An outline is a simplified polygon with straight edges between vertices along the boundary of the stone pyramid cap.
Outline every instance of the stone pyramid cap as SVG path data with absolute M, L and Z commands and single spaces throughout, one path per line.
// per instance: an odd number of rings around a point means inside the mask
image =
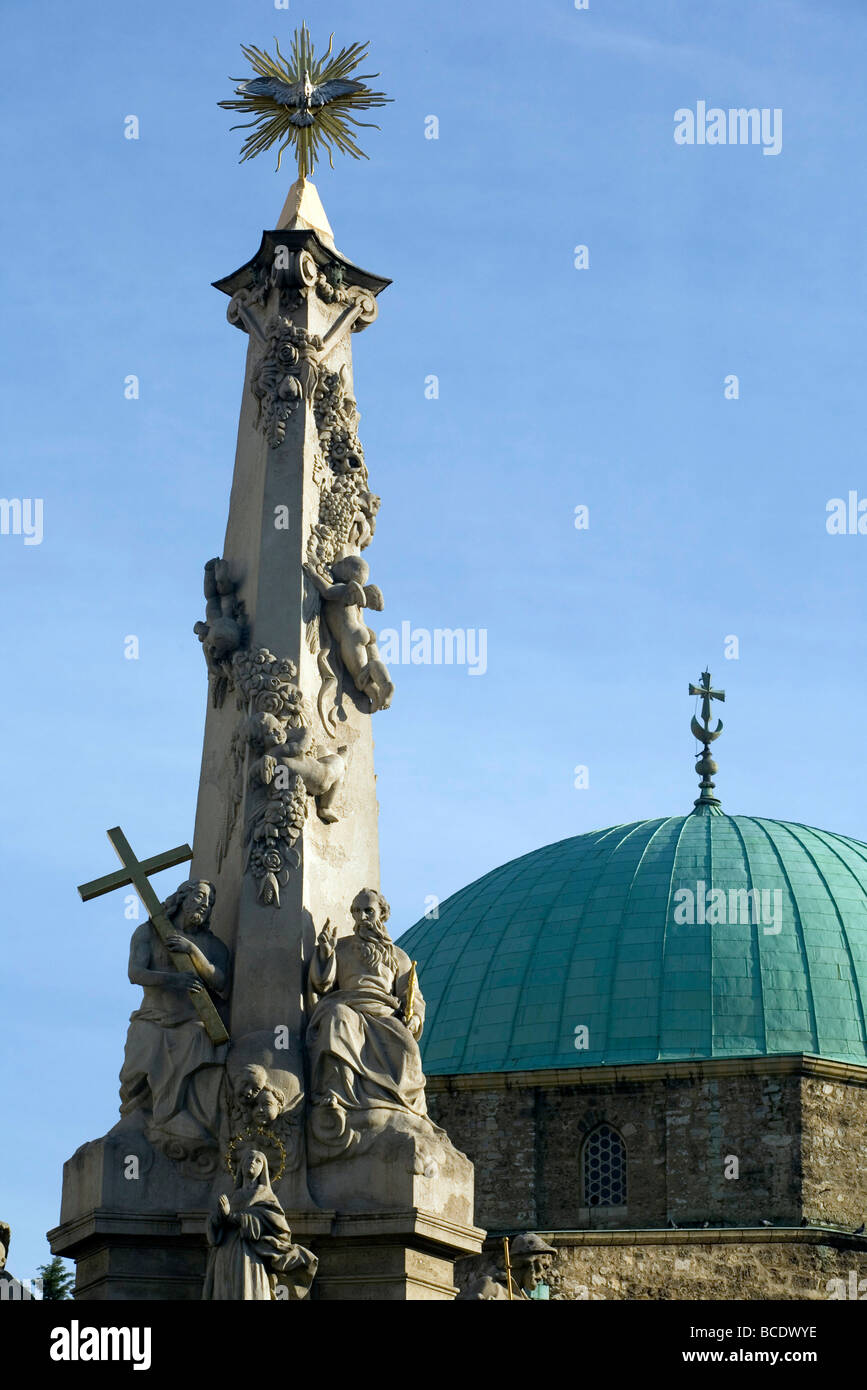
M 311 181 L 303 178 L 296 181 L 290 189 L 277 225 L 277 230 L 312 230 L 329 249 L 336 250 L 333 233 L 316 187 Z

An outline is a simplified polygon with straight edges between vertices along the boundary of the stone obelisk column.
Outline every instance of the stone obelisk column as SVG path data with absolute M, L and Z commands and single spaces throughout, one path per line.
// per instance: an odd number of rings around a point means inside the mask
M 451 1296 L 453 1258 L 478 1248 L 480 1234 L 472 1226 L 472 1167 L 428 1121 L 395 1109 L 363 1110 L 354 1138 L 340 1128 L 349 1122 L 307 1093 L 308 971 L 317 939 L 329 920 L 340 937 L 353 931 L 349 907 L 361 889 L 379 889 L 378 819 L 371 724 L 389 704 L 393 687 L 365 620 L 365 608 L 381 609 L 383 596 L 370 579 L 369 553 L 379 502 L 369 487 L 352 384 L 351 336 L 376 318 L 376 296 L 389 282 L 361 270 L 339 253 L 314 185 L 301 179 L 292 188 L 277 231 L 266 234 L 254 259 L 216 285 L 230 296 L 228 319 L 249 335 L 235 471 L 223 555 L 206 568 L 207 619 L 199 630 L 210 670 L 210 692 L 194 845 L 194 874 L 216 884 L 215 930 L 232 949 L 235 961 L 226 1080 L 227 1129 L 236 1130 L 251 1113 L 244 1091 L 250 1081 L 279 1097 L 266 1128 L 280 1174 L 274 1185 L 294 1230 L 320 1254 L 317 1297 L 443 1298 Z
M 313 573 L 330 577 L 335 560 L 364 553 L 374 530 L 378 500 L 368 487 L 352 384 L 352 336 L 376 318 L 376 295 L 390 282 L 356 268 L 338 252 L 316 188 L 301 179 L 291 190 L 277 231 L 266 233 L 254 259 L 216 285 L 230 296 L 228 317 L 249 339 L 228 525 L 220 566 L 221 614 L 200 632 L 212 672 L 194 842 L 194 873 L 217 885 L 214 927 L 234 952 L 229 1077 L 234 1082 L 245 1065 L 259 1064 L 292 1076 L 301 1096 L 305 1086 L 300 1045 L 305 1024 L 304 979 L 315 933 L 327 919 L 340 920 L 359 889 L 379 886 L 378 830 L 371 718 L 385 692 L 359 689 L 330 630 Z M 281 1200 L 295 1211 L 310 1205 L 303 1162 L 281 1183 Z M 269 755 L 278 763 L 268 783 L 256 772 Z M 298 755 L 280 764 L 280 753 L 300 738 Z M 334 786 L 317 798 L 315 787 L 333 780 Z M 288 740 L 272 741 L 282 723 Z
M 195 1023 L 173 1034 L 171 1017 L 150 1022 L 139 1100 L 107 1135 L 82 1146 L 65 1167 L 61 1224 L 51 1235 L 53 1250 L 77 1259 L 79 1296 L 87 1298 L 198 1298 L 202 1291 L 207 1213 L 232 1187 L 236 1156 L 250 1143 L 266 1154 L 272 1186 L 296 1236 L 320 1261 L 313 1298 L 446 1299 L 454 1296 L 453 1259 L 479 1250 L 482 1234 L 473 1227 L 473 1166 L 426 1117 L 415 1032 L 423 1019 L 423 986 L 403 952 L 374 956 L 386 984 L 358 989 L 357 962 L 369 959 L 349 909 L 359 893 L 380 887 L 372 718 L 384 718 L 394 689 L 368 623 L 384 602 L 369 566 L 379 501 L 369 486 L 353 392 L 351 340 L 377 316 L 376 297 L 389 282 L 360 269 L 338 252 L 316 189 L 303 177 L 293 186 L 276 230 L 265 232 L 255 257 L 215 286 L 229 296 L 228 319 L 248 337 L 235 467 L 223 553 L 205 564 L 205 613 L 195 627 L 207 662 L 208 700 L 191 878 L 211 883 L 210 929 L 232 953 L 224 981 L 230 1039 L 196 1061 Z M 157 1104 L 172 1107 L 171 1058 L 177 1058 L 177 1113 L 157 1116 Z M 322 1019 L 314 1046 L 308 1026 L 315 986 Z M 312 1084 L 314 1048 L 321 1064 L 317 1089 Z M 385 905 L 373 891 L 379 922 L 384 925 Z M 332 942 L 332 976 L 322 963 Z

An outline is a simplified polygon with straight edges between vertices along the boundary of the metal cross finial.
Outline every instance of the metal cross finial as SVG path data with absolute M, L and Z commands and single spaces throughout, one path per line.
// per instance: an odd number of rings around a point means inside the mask
M 702 682 L 699 686 L 689 683 L 689 695 L 702 697 L 701 711 L 703 723 L 700 723 L 694 714 L 691 721 L 691 730 L 696 739 L 704 745 L 696 764 L 696 771 L 700 776 L 700 795 L 694 804 L 699 811 L 705 808 L 718 808 L 720 804 L 719 799 L 713 794 L 715 785 L 711 778 L 719 769 L 709 753 L 709 745 L 723 732 L 723 722 L 719 719 L 716 730 L 711 730 L 712 700 L 725 701 L 725 691 L 713 689 L 709 670 L 702 673 Z

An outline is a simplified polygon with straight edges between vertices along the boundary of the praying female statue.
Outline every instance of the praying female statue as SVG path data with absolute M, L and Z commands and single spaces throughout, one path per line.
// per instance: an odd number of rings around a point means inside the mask
M 303 1247 L 292 1243 L 291 1233 L 282 1209 L 271 1187 L 266 1154 L 250 1146 L 241 1152 L 237 1167 L 234 1191 L 231 1196 L 221 1195 L 217 1207 L 208 1222 L 209 1259 L 203 1292 L 204 1300 L 274 1300 L 277 1296 L 278 1276 L 289 1276 L 278 1280 L 287 1291 L 285 1297 L 296 1299 L 306 1297 L 317 1268 L 317 1256 Z

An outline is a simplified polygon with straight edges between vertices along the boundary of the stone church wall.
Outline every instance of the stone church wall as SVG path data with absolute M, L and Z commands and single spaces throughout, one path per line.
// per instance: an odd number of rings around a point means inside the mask
M 830 1081 L 815 1077 L 803 1077 L 801 1084 L 803 1122 L 802 1158 L 803 1178 L 803 1212 L 810 1222 L 828 1222 L 848 1224 L 855 1228 L 867 1219 L 867 1087 Z
M 544 1084 L 544 1073 L 533 1073 L 526 1083 L 518 1076 L 483 1078 L 429 1080 L 429 1105 L 432 1116 L 476 1165 L 476 1223 L 491 1231 L 659 1228 L 670 1222 L 689 1227 L 799 1226 L 801 1219 L 859 1225 L 867 1213 L 867 1088 L 852 1081 L 832 1082 L 769 1064 L 768 1073 L 679 1066 L 662 1075 L 662 1068 L 618 1072 L 610 1082 Z M 584 1137 L 603 1121 L 621 1133 L 627 1148 L 628 1201 L 625 1209 L 586 1208 L 581 1196 L 581 1153 Z
M 730 1243 L 694 1241 L 693 1233 L 664 1232 L 665 1244 L 622 1243 L 601 1245 L 582 1243 L 592 1238 L 556 1234 L 539 1231 L 557 1250 L 550 1277 L 550 1298 L 557 1300 L 822 1300 L 853 1297 L 853 1289 L 861 1289 L 858 1298 L 867 1299 L 867 1241 L 826 1243 L 814 1231 L 781 1243 L 773 1240 L 735 1240 Z M 497 1248 L 488 1248 L 481 1256 L 458 1262 L 456 1278 L 462 1288 L 476 1272 L 494 1273 L 503 1266 Z

